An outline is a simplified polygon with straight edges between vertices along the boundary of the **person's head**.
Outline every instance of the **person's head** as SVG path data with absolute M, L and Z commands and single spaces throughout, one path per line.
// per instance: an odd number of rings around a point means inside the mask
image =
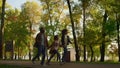
M 45 31 L 44 27 L 41 27 L 40 30 L 41 33 L 44 33 Z
M 67 29 L 63 29 L 62 32 L 63 35 L 66 35 L 68 31 Z
M 54 40 L 58 40 L 59 39 L 58 35 L 55 35 L 54 38 Z

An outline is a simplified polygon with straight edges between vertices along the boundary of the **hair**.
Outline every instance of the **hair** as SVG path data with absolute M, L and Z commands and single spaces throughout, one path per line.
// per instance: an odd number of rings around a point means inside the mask
M 54 40 L 58 40 L 59 39 L 57 34 L 56 36 L 55 34 L 54 39 Z
M 67 29 L 63 29 L 62 31 L 62 35 L 65 35 L 68 30 Z
M 45 31 L 44 27 L 41 27 L 40 30 L 40 32 L 44 33 Z

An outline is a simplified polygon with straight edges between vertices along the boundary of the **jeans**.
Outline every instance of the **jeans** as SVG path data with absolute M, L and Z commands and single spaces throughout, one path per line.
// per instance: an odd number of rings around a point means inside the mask
M 60 63 L 61 61 L 60 56 L 60 52 L 59 54 L 58 50 L 54 50 L 49 59 L 48 60 L 48 64 L 52 58 L 53 58 L 56 53 L 57 55 Z
M 67 47 L 63 47 L 64 52 L 62 58 L 62 62 L 63 62 L 67 61 L 65 60 L 67 53 Z
M 38 57 L 42 54 L 41 66 L 42 65 L 43 65 L 45 61 L 46 49 L 44 45 L 39 45 L 38 48 L 38 52 L 34 58 L 33 57 L 32 61 L 35 61 L 36 58 L 40 58 Z

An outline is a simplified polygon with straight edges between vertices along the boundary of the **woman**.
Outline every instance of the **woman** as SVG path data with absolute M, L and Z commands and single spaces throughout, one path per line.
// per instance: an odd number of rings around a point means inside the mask
M 64 53 L 63 51 L 62 62 L 66 62 L 66 58 L 65 60 L 67 53 L 67 46 L 70 42 L 71 43 L 69 36 L 66 34 L 68 34 L 68 30 L 67 29 L 63 29 L 62 32 L 61 41 L 63 49 Z

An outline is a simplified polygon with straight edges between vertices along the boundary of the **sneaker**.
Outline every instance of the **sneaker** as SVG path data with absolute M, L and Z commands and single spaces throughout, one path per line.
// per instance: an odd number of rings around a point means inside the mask
M 42 66 L 46 66 L 44 63 Z
M 60 62 L 60 65 L 64 65 L 66 63 L 64 62 Z
M 61 61 L 59 64 L 60 66 L 63 65 Z
M 32 60 L 32 63 L 35 64 L 34 60 Z
M 47 61 L 46 65 L 50 65 L 49 61 L 48 63 Z
M 45 67 L 46 65 L 45 64 L 41 64 L 41 66 Z

